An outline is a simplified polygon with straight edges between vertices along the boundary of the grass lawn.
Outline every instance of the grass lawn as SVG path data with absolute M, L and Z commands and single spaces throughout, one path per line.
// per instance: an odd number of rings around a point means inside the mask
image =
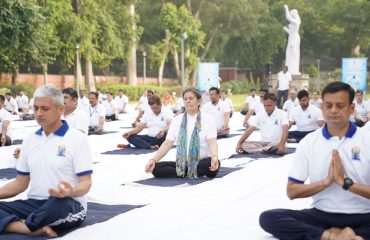
M 246 94 L 233 94 L 230 98 L 233 102 L 234 106 L 234 110 L 235 112 L 240 110 L 240 108 L 244 103 L 248 95 Z

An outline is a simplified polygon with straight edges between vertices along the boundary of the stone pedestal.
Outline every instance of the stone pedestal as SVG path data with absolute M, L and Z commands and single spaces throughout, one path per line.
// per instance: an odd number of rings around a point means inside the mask
M 297 89 L 297 92 L 303 89 L 308 90 L 309 88 L 309 75 L 307 74 L 301 74 L 299 75 L 293 75 L 292 78 L 291 86 Z M 275 92 L 275 89 L 274 89 L 277 84 L 277 76 L 278 75 L 274 74 L 270 76 L 272 77 L 271 78 L 269 82 L 269 89 L 268 87 L 269 92 Z

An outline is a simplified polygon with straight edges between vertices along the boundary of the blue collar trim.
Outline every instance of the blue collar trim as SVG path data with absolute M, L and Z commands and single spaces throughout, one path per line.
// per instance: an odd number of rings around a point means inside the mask
M 350 138 L 352 138 L 356 131 L 357 131 L 357 127 L 351 122 L 350 122 L 348 131 L 346 132 L 345 137 Z M 324 137 L 328 140 L 332 137 L 328 131 L 326 123 L 322 129 L 322 133 Z
M 64 120 L 62 120 L 62 125 L 59 129 L 54 132 L 55 135 L 62 137 L 65 135 L 69 128 L 69 127 L 66 121 Z M 35 133 L 35 134 L 40 135 L 42 135 L 43 129 L 42 128 L 38 129 Z

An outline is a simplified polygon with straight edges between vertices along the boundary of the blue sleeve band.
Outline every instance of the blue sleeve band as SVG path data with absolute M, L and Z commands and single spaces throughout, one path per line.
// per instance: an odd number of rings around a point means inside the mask
M 304 181 L 299 180 L 291 177 L 288 177 L 288 180 L 292 182 L 300 184 L 304 184 Z
M 19 175 L 28 176 L 31 174 L 28 172 L 24 172 L 17 170 L 16 171 L 16 173 Z
M 80 177 L 81 176 L 92 174 L 94 172 L 92 170 L 89 170 L 82 172 L 75 174 Z

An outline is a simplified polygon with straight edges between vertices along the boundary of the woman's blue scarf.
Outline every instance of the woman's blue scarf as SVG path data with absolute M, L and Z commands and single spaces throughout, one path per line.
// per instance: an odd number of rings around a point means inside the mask
M 178 141 L 176 159 L 176 168 L 177 176 L 181 177 L 185 177 L 185 172 L 187 167 L 187 178 L 197 178 L 197 166 L 200 159 L 199 155 L 200 151 L 200 142 L 199 133 L 201 129 L 201 114 L 199 110 L 197 117 L 194 129 L 192 133 L 190 142 L 189 153 L 187 153 L 188 146 L 187 145 L 187 112 L 184 112 L 179 132 Z

